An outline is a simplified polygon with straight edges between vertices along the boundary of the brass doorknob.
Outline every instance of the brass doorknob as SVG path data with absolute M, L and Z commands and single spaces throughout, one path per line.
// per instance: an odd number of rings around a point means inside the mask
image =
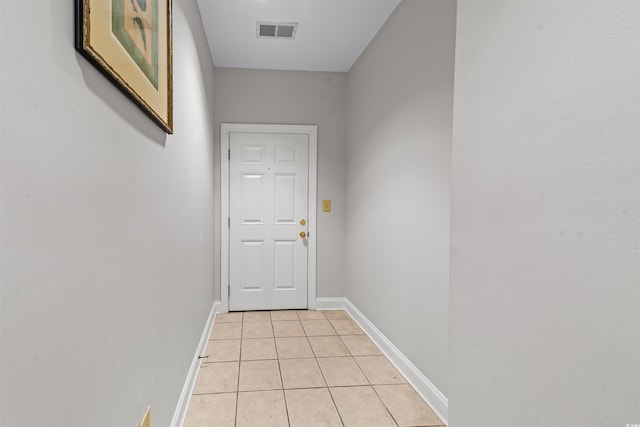
M 303 232 L 300 232 L 300 237 L 304 239 L 304 237 L 305 239 L 307 235 L 305 231 L 301 231 Z

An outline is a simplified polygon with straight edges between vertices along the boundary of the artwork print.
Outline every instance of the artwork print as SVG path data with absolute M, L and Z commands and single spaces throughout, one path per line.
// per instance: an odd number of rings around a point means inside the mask
M 158 89 L 158 0 L 112 0 L 112 32 L 133 60 L 155 88 Z
M 173 133 L 172 1 L 173 0 L 75 0 L 75 46 L 78 51 L 167 133 Z

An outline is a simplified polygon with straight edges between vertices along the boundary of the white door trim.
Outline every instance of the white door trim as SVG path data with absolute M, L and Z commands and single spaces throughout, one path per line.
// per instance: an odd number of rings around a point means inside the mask
M 307 280 L 308 286 L 307 294 L 308 300 L 308 309 L 315 309 L 316 303 L 316 242 L 317 232 L 316 227 L 317 211 L 317 125 L 284 125 L 262 124 L 234 124 L 222 123 L 221 128 L 221 150 L 220 154 L 221 162 L 221 212 L 220 219 L 221 241 L 221 274 L 221 303 L 220 312 L 227 312 L 229 307 L 229 230 L 228 226 L 229 210 L 229 165 L 230 132 L 277 133 L 306 134 L 309 138 L 309 219 L 308 230 L 309 234 L 308 241 L 308 276 Z

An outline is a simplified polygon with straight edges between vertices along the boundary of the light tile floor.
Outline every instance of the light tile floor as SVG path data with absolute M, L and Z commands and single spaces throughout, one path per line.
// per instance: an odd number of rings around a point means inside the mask
M 217 315 L 200 369 L 184 426 L 193 427 L 328 426 L 352 426 L 373 427 L 396 426 L 443 426 L 442 422 L 345 311 L 320 311 L 293 310 L 279 311 L 237 312 Z

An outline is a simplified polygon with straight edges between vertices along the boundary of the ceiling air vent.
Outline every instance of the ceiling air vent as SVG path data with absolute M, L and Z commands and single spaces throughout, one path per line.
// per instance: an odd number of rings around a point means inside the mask
M 257 22 L 256 32 L 257 38 L 289 39 L 294 39 L 297 29 L 298 23 L 286 23 L 264 22 Z

